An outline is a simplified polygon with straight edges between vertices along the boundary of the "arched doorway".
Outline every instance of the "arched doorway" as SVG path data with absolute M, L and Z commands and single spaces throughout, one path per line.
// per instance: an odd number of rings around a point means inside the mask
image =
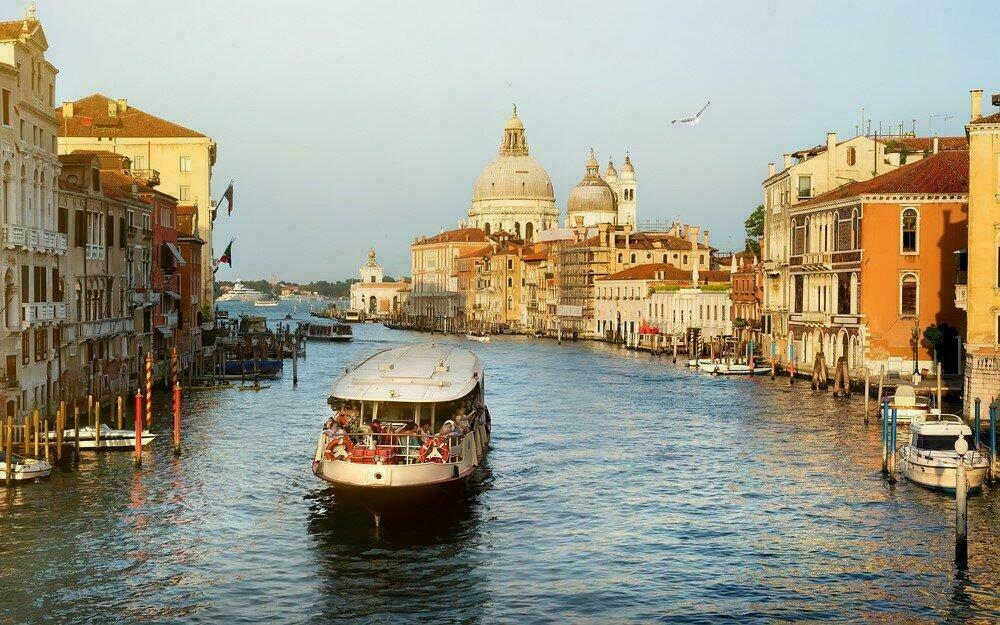
M 375 314 L 377 311 L 377 298 L 373 295 L 369 297 L 368 310 L 368 314 Z

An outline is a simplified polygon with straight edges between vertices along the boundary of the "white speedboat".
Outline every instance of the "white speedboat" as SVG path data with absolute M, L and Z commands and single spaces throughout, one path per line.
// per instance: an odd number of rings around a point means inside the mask
M 708 363 L 710 364 L 714 362 L 710 359 L 689 359 L 686 364 L 687 367 L 695 368 L 699 367 L 703 363 Z
M 703 371 L 715 375 L 762 375 L 770 372 L 770 367 L 752 364 L 729 363 L 721 361 L 714 362 L 710 361 L 698 361 L 698 367 Z
M 484 462 L 490 440 L 491 420 L 484 402 L 484 370 L 482 361 L 471 351 L 460 348 L 431 344 L 396 348 L 380 351 L 349 370 L 335 381 L 328 401 L 337 413 L 318 438 L 312 465 L 314 475 L 332 484 L 338 496 L 358 501 L 378 517 L 384 513 L 399 512 L 413 515 L 458 498 L 460 485 Z M 414 433 L 413 424 L 417 424 L 422 430 Z
M 274 299 L 263 299 L 254 301 L 254 307 L 275 307 L 279 305 L 279 301 Z
M 922 486 L 939 490 L 954 491 L 956 486 L 957 464 L 960 456 L 955 450 L 955 442 L 959 436 L 965 437 L 970 447 L 964 458 L 967 468 L 966 473 L 970 490 L 980 488 L 988 472 L 990 462 L 987 453 L 980 449 L 973 449 L 972 429 L 957 415 L 934 413 L 918 416 L 910 422 L 910 433 L 908 443 L 902 446 L 899 451 L 903 475 L 908 479 Z
M 240 280 L 236 280 L 232 288 L 228 291 L 221 294 L 216 300 L 217 302 L 234 301 L 249 301 L 253 302 L 265 298 L 262 292 L 246 287 Z
M 42 460 L 28 458 L 12 454 L 11 457 L 11 473 L 13 482 L 34 482 L 41 481 L 49 477 L 53 468 L 50 463 Z M 5 483 L 7 478 L 7 460 L 5 452 L 0 451 L 0 484 Z
M 917 396 L 914 387 L 907 385 L 898 385 L 894 395 L 888 396 L 882 402 L 888 403 L 890 414 L 892 410 L 896 409 L 896 418 L 897 424 L 904 423 L 910 423 L 914 418 L 927 416 L 930 412 L 930 400 L 926 397 Z
M 466 339 L 480 342 L 487 343 L 491 340 L 489 335 L 483 334 L 468 333 L 465 336 Z
M 79 428 L 79 450 L 133 450 L 135 446 L 135 431 L 131 429 L 114 429 L 103 422 L 100 426 L 100 437 L 95 436 L 96 432 L 92 426 L 83 427 Z M 66 429 L 63 433 L 63 446 L 75 446 L 76 442 L 75 429 Z M 152 442 L 157 437 L 148 430 L 143 430 L 141 435 L 143 447 Z M 57 432 L 51 431 L 46 434 L 50 441 L 55 441 L 57 437 Z

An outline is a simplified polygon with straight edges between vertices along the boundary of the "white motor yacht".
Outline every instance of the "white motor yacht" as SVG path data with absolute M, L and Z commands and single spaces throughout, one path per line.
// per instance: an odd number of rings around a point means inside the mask
M 103 422 L 100 426 L 100 432 L 98 437 L 94 426 L 79 427 L 79 449 L 92 451 L 119 450 L 131 450 L 135 448 L 136 437 L 134 429 L 114 429 Z M 72 446 L 76 445 L 76 434 L 74 429 L 65 429 L 63 433 L 63 446 Z M 156 435 L 147 430 L 143 430 L 141 435 L 143 447 L 155 440 Z M 57 432 L 51 431 L 45 434 L 53 442 L 57 440 Z
M 910 423 L 912 419 L 928 415 L 930 411 L 930 400 L 926 397 L 917 396 L 914 387 L 907 385 L 898 385 L 894 395 L 887 396 L 882 403 L 888 403 L 890 413 L 894 408 L 896 412 L 896 418 L 897 424 L 904 423 Z
M 232 288 L 228 291 L 221 294 L 216 300 L 217 302 L 234 301 L 246 301 L 255 302 L 264 298 L 264 294 L 262 292 L 246 287 L 240 280 L 236 280 Z
M 934 489 L 954 491 L 956 484 L 957 466 L 959 456 L 955 449 L 955 442 L 959 436 L 965 437 L 969 445 L 969 450 L 964 459 L 967 464 L 966 473 L 970 490 L 980 488 L 989 470 L 989 456 L 981 450 L 973 448 L 974 442 L 971 428 L 958 416 L 950 414 L 940 414 L 936 412 L 914 417 L 910 424 L 909 442 L 900 448 L 901 467 L 904 477 L 920 485 Z
M 484 402 L 484 370 L 482 361 L 468 349 L 433 344 L 393 348 L 376 353 L 350 369 L 335 381 L 328 401 L 335 412 L 318 439 L 312 464 L 313 474 L 333 485 L 338 496 L 354 499 L 377 515 L 394 511 L 415 513 L 458 496 L 457 488 L 484 462 L 490 440 L 491 420 Z M 417 424 L 423 431 L 413 432 L 411 424 Z
M 749 364 L 734 362 L 727 362 L 721 361 L 713 362 L 710 360 L 705 361 L 699 360 L 697 364 L 698 368 L 705 372 L 715 375 L 760 375 L 770 372 L 770 367 L 758 365 L 754 363 Z
M 41 481 L 49 477 L 53 468 L 51 464 L 43 460 L 27 458 L 15 454 L 11 454 L 11 481 L 16 482 L 34 482 Z M 0 484 L 5 483 L 7 478 L 7 461 L 6 452 L 0 451 Z

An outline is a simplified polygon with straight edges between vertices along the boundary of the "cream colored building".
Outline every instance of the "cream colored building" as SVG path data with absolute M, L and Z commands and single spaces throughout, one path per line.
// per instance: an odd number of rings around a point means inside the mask
M 24 19 L 0 23 L 0 171 L 3 175 L 0 196 L 0 241 L 3 247 L 0 272 L 4 280 L 4 322 L 0 328 L 0 347 L 5 357 L 1 395 L 5 406 L 4 415 L 19 418 L 37 407 L 45 414 L 52 411 L 59 394 L 59 349 L 63 342 L 60 330 L 68 320 L 64 296 L 67 270 L 68 222 L 57 208 L 60 165 L 57 154 L 57 126 L 53 108 L 57 69 L 44 58 L 48 43 L 32 6 L 26 13 Z
M 437 319 L 458 317 L 465 308 L 466 301 L 459 289 L 457 259 L 461 253 L 483 248 L 489 241 L 483 230 L 476 228 L 461 228 L 440 233 L 432 237 L 418 237 L 411 247 L 411 289 L 406 309 L 409 315 Z
M 988 416 L 988 404 L 1000 393 L 1000 112 L 982 115 L 982 90 L 972 90 L 971 95 L 971 120 L 967 126 L 969 153 L 968 239 L 966 276 L 960 274 L 956 291 L 956 304 L 966 309 L 967 326 L 964 397 L 967 411 L 972 412 L 976 397 L 982 402 L 981 415 Z M 1000 106 L 1000 95 L 993 95 L 993 103 Z
M 129 157 L 134 171 L 156 170 L 159 174 L 159 191 L 178 198 L 179 203 L 198 206 L 198 235 L 210 244 L 202 247 L 202 266 L 206 268 L 202 302 L 214 302 L 212 266 L 214 257 L 211 244 L 215 209 L 211 194 L 212 168 L 216 161 L 217 145 L 210 137 L 131 106 L 126 99 L 113 100 L 98 93 L 79 100 L 64 103 L 57 112 L 60 134 L 58 148 L 60 154 L 67 154 L 77 150 L 109 150 Z
M 503 230 L 529 242 L 535 240 L 536 234 L 558 223 L 558 210 L 555 205 L 552 183 L 546 170 L 530 155 L 523 124 L 515 109 L 505 128 L 498 157 L 483 169 L 474 186 L 472 201 L 468 214 L 468 227 L 481 229 L 488 235 L 492 232 Z
M 351 285 L 350 292 L 350 307 L 354 310 L 362 312 L 367 319 L 387 318 L 399 312 L 405 303 L 409 285 L 401 281 L 383 281 L 384 275 L 384 269 L 377 261 L 375 252 L 373 248 L 368 254 L 366 262 L 360 269 L 360 281 Z

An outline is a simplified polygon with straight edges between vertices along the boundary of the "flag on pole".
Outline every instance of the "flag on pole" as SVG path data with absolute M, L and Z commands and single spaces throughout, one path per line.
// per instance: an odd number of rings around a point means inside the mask
M 231 180 L 225 191 L 219 203 L 220 205 L 223 199 L 228 202 L 227 215 L 231 215 L 233 209 L 234 187 L 234 182 L 235 181 Z
M 221 257 L 218 259 L 214 273 L 218 271 L 219 266 L 223 263 L 228 264 L 232 269 L 232 246 L 234 239 L 232 239 L 227 246 Z

